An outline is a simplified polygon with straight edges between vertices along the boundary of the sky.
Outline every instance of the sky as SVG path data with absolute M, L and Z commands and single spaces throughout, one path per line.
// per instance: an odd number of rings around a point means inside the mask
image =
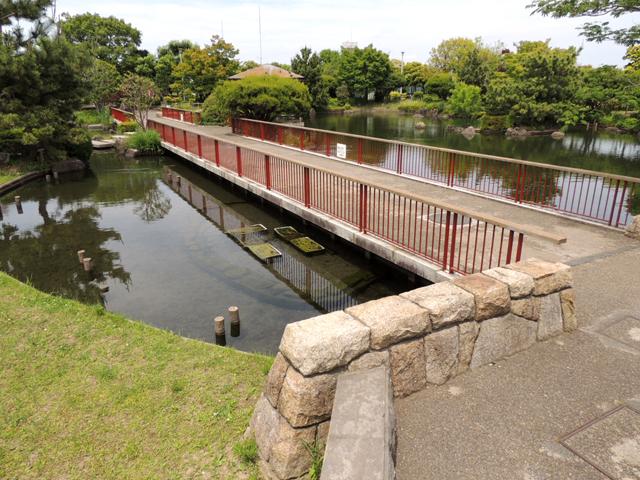
M 281 0 L 246 1 L 216 0 L 58 0 L 57 11 L 73 14 L 89 12 L 105 16 L 113 15 L 130 23 L 142 32 L 142 48 L 155 52 L 156 48 L 174 39 L 188 39 L 204 46 L 213 34 L 220 34 L 240 50 L 239 59 L 260 62 L 259 9 L 262 28 L 262 63 L 274 62 L 287 63 L 305 45 L 317 51 L 325 48 L 338 49 L 344 41 L 353 41 L 362 47 L 371 44 L 398 60 L 404 50 L 404 60 L 426 62 L 430 51 L 444 39 L 461 36 L 471 38 L 482 37 L 485 42 L 492 45 L 501 42 L 509 49 L 520 40 L 551 40 L 552 46 L 562 47 L 575 46 L 583 48 L 578 62 L 584 65 L 623 65 L 625 48 L 612 42 L 598 44 L 585 41 L 576 28 L 587 19 L 554 19 L 532 14 L 526 7 L 531 0 L 318 0 L 285 1 Z M 640 21 L 640 14 L 612 20 L 612 26 L 629 26 Z

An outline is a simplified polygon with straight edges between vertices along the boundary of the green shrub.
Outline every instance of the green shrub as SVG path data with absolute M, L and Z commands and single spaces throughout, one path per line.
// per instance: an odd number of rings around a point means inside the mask
M 75 127 L 70 130 L 68 134 L 68 139 L 66 143 L 65 148 L 69 157 L 76 158 L 86 163 L 92 155 L 92 141 L 89 132 L 85 128 Z
M 145 153 L 157 153 L 161 151 L 161 139 L 159 133 L 154 130 L 149 130 L 145 131 L 139 131 L 130 136 L 127 140 L 127 147 L 138 150 Z
M 351 109 L 351 105 L 347 102 L 343 102 L 340 100 L 336 98 L 330 98 L 328 102 L 327 109 L 330 111 L 338 111 L 349 110 Z
M 84 126 L 89 125 L 95 125 L 100 124 L 106 126 L 110 125 L 112 121 L 109 109 L 105 108 L 100 110 L 94 109 L 90 109 L 82 110 L 75 112 L 75 119 L 77 123 Z
M 272 121 L 281 116 L 306 116 L 311 108 L 311 98 L 308 88 L 303 83 L 292 79 L 268 76 L 251 77 L 236 81 L 227 81 L 219 85 L 205 101 L 203 105 L 203 120 L 208 123 L 225 124 L 229 117 L 244 117 L 261 120 Z
M 134 132 L 138 129 L 138 125 L 137 122 L 133 121 L 128 121 L 120 123 L 117 126 L 117 132 L 120 133 Z
M 636 118 L 631 117 L 627 117 L 622 120 L 617 122 L 616 125 L 619 128 L 630 131 L 634 132 L 640 130 L 640 121 Z
M 481 91 L 480 87 L 474 85 L 470 85 L 460 82 L 455 87 L 447 103 L 447 111 L 458 117 L 469 118 L 474 118 L 480 116 L 482 113 L 482 106 Z
M 398 104 L 398 109 L 403 112 L 408 113 L 413 113 L 421 111 L 427 109 L 427 108 L 424 102 L 416 100 L 404 100 Z
M 491 132 L 501 133 L 505 132 L 507 128 L 511 127 L 511 121 L 507 115 L 489 115 L 487 114 L 482 117 L 480 127 L 482 131 Z
M 392 91 L 389 95 L 389 100 L 392 102 L 399 102 L 406 99 L 407 98 L 407 94 L 396 91 Z
M 415 100 L 423 100 L 424 98 L 424 92 L 420 91 L 417 91 L 413 94 L 412 99 Z

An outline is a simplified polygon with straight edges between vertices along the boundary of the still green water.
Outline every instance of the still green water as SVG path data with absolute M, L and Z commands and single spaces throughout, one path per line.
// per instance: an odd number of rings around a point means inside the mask
M 415 118 L 411 115 L 395 113 L 377 113 L 365 111 L 346 115 L 329 114 L 319 115 L 305 122 L 306 126 L 317 128 L 403 141 L 527 160 L 538 162 L 612 173 L 636 177 L 640 177 L 640 140 L 637 136 L 601 131 L 597 133 L 580 130 L 568 132 L 563 140 L 555 140 L 548 136 L 536 136 L 520 138 L 509 138 L 498 135 L 476 135 L 470 139 L 448 129 L 448 125 L 467 126 L 465 123 L 424 118 Z M 418 129 L 414 126 L 420 121 L 426 124 L 426 129 Z
M 242 325 L 240 337 L 234 338 L 227 333 L 227 345 L 248 351 L 275 352 L 286 324 L 406 290 L 411 287 L 405 275 L 374 260 L 368 260 L 358 251 L 323 234 L 219 181 L 212 176 L 173 157 L 163 157 L 129 160 L 110 153 L 94 153 L 88 171 L 62 176 L 59 183 L 34 182 L 0 199 L 3 216 L 0 226 L 0 269 L 42 290 L 91 303 L 101 303 L 108 309 L 188 337 L 214 341 L 213 317 L 224 314 L 228 320 L 227 308 L 233 304 L 239 306 Z M 261 223 L 268 229 L 259 239 L 275 246 L 283 255 L 266 264 L 250 254 L 228 231 Z M 306 256 L 273 234 L 273 228 L 288 225 L 307 234 L 326 248 L 325 254 Z M 76 253 L 82 248 L 95 264 L 93 273 L 84 273 Z M 181 187 L 167 181 L 169 175 L 182 177 Z M 15 207 L 14 194 L 22 197 L 22 213 Z M 110 287 L 105 295 L 99 290 L 102 286 Z

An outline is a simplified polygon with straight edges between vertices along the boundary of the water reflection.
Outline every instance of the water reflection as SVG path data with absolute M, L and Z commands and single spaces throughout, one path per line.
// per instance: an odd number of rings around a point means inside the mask
M 214 341 L 213 317 L 225 313 L 230 305 L 239 305 L 243 324 L 240 337 L 228 338 L 230 346 L 249 351 L 275 352 L 286 324 L 322 313 L 407 290 L 411 286 L 404 275 L 383 265 L 366 259 L 357 252 L 277 211 L 246 198 L 242 191 L 233 189 L 173 158 L 122 159 L 112 154 L 93 154 L 90 172 L 61 176 L 61 183 L 34 182 L 0 199 L 4 213 L 0 235 L 0 268 L 40 289 L 91 303 L 102 303 L 109 309 L 192 338 Z M 284 255 L 270 264 L 261 263 L 225 232 L 233 227 L 262 223 L 271 231 L 277 226 L 290 225 L 310 235 L 326 247 L 326 253 L 315 257 L 307 257 L 273 235 L 268 238 Z M 162 178 L 165 166 L 184 179 L 180 192 Z M 82 249 L 95 261 L 92 274 L 85 273 L 77 258 L 77 251 Z M 17 213 L 13 195 L 22 196 L 23 214 Z M 103 286 L 109 286 L 109 292 L 100 294 Z

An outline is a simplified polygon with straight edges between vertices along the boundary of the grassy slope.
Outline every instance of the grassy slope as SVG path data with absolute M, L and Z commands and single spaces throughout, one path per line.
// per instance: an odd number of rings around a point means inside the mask
M 45 294 L 0 273 L 0 473 L 0 478 L 130 479 L 149 478 L 246 478 L 254 475 L 254 467 L 243 464 L 231 450 L 241 438 L 272 361 L 269 357 L 251 355 L 180 337 L 93 307 Z

